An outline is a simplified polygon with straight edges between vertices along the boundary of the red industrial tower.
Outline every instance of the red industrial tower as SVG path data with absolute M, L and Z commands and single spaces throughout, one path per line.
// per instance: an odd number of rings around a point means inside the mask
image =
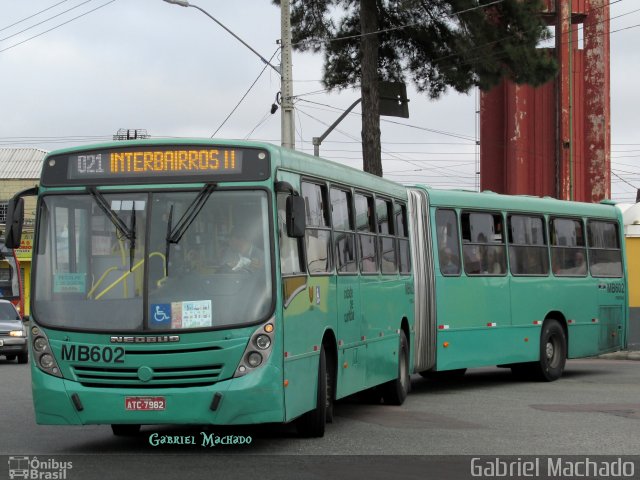
M 597 202 L 611 195 L 610 162 L 610 85 L 609 0 L 545 0 L 545 15 L 549 20 L 549 25 L 555 28 L 555 48 L 551 50 L 558 60 L 559 70 L 557 78 L 538 88 L 506 82 L 480 96 L 480 189 L 510 194 L 527 194 L 590 202 Z

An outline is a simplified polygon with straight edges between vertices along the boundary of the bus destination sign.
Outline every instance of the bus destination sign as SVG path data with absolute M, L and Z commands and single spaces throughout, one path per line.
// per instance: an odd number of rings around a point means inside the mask
M 72 155 L 69 159 L 69 179 L 121 177 L 150 176 L 194 175 L 229 174 L 242 173 L 242 151 L 231 148 L 205 148 L 201 149 L 149 150 L 119 151 Z
M 269 177 L 269 162 L 268 153 L 265 149 L 242 147 L 203 145 L 164 145 L 160 146 L 129 147 L 99 150 L 90 150 L 63 155 L 52 156 L 45 163 L 42 180 L 44 185 L 85 184 L 117 184 L 123 181 L 128 182 L 153 183 L 161 180 L 170 182 L 211 181 L 263 180 Z

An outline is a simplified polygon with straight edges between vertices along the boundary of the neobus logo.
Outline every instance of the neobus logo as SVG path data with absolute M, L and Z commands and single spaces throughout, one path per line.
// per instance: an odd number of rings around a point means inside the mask
M 180 342 L 180 336 L 176 335 L 172 335 L 170 336 L 111 336 L 110 339 L 111 343 L 161 343 Z

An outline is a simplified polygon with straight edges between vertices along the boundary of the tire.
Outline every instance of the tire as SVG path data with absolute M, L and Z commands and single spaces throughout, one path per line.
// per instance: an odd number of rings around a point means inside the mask
M 10 362 L 11 361 L 12 361 L 16 359 L 16 355 L 7 355 L 6 358 L 6 360 Z
M 327 414 L 327 370 L 325 349 L 323 344 L 320 351 L 320 355 L 318 372 L 317 389 L 316 407 L 299 418 L 297 422 L 297 426 L 298 434 L 303 437 L 324 437 Z
M 326 382 L 326 423 L 333 423 L 334 417 L 334 404 L 336 383 L 335 368 L 335 361 L 331 358 L 326 358 L 326 376 L 325 374 Z
M 541 333 L 540 348 L 540 359 L 535 366 L 532 373 L 539 380 L 550 382 L 559 379 L 563 373 L 567 356 L 567 342 L 565 332 L 562 326 L 557 320 L 552 319 L 544 322 Z
M 401 330 L 399 337 L 398 362 L 398 373 L 397 378 L 387 383 L 382 386 L 382 396 L 385 404 L 398 406 L 403 404 L 410 390 L 409 359 L 408 343 L 405 333 Z
M 18 363 L 21 364 L 26 364 L 28 361 L 28 353 L 25 352 L 25 353 L 18 354 L 17 359 L 18 357 Z
M 554 319 L 549 319 L 544 322 L 541 333 L 540 342 L 539 360 L 535 362 L 516 364 L 511 366 L 512 373 L 518 378 L 524 380 L 532 380 L 552 382 L 558 379 L 562 376 L 566 362 L 567 354 L 567 344 L 565 331 L 560 323 Z
M 139 433 L 141 426 L 140 424 L 112 424 L 111 426 L 113 434 L 116 436 L 120 436 L 124 437 L 131 436 L 135 436 Z

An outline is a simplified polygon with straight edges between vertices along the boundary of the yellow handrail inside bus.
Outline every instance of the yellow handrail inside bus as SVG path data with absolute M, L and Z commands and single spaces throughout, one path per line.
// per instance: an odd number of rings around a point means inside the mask
M 88 293 L 86 298 L 91 298 L 91 296 L 104 280 L 109 273 L 115 270 L 116 270 L 120 269 L 118 268 L 120 267 L 114 266 L 106 270 L 101 276 Z
M 140 266 L 144 264 L 145 259 L 143 258 L 134 265 L 131 269 L 127 271 L 117 279 L 114 281 L 95 297 L 96 300 L 100 299 L 103 296 L 118 284 L 128 277 L 132 273 L 137 270 Z M 163 271 L 164 275 L 163 279 L 167 277 L 165 256 L 159 252 L 152 252 L 148 257 L 159 256 L 163 261 Z

